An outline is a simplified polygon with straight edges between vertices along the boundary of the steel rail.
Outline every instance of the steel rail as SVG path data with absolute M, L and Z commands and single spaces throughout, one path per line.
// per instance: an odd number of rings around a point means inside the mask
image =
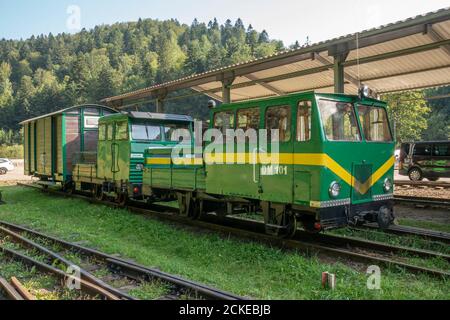
M 24 300 L 24 299 L 16 289 L 5 279 L 1 277 L 0 278 L 0 290 L 4 292 L 10 300 Z
M 304 242 L 296 240 L 281 239 L 264 233 L 264 224 L 256 222 L 252 220 L 236 218 L 222 218 L 212 215 L 208 215 L 201 221 L 179 216 L 173 214 L 175 209 L 163 206 L 156 206 L 160 209 L 165 209 L 169 212 L 162 212 L 130 206 L 127 206 L 128 210 L 138 214 L 155 217 L 159 219 L 172 221 L 199 228 L 213 230 L 218 232 L 236 235 L 241 237 L 266 243 L 284 248 L 299 250 L 307 252 L 314 252 L 323 253 L 334 256 L 348 258 L 352 260 L 368 263 L 400 267 L 411 272 L 429 274 L 427 275 L 442 277 L 449 277 L 450 273 L 446 271 L 433 269 L 410 264 L 389 258 L 372 255 L 365 253 L 359 253 L 346 248 L 337 248 L 328 244 L 318 243 L 307 241 Z M 95 202 L 115 207 L 119 207 L 117 204 L 99 201 L 95 200 Z M 46 188 L 46 192 L 67 196 L 69 195 L 58 191 L 54 192 Z M 87 200 L 91 202 L 92 199 L 76 194 L 76 198 Z M 34 188 L 42 190 L 40 187 L 32 186 Z
M 430 240 L 434 241 L 438 241 L 446 243 L 450 243 L 450 235 L 449 233 L 437 231 L 418 228 L 405 226 L 393 225 L 386 229 L 380 230 L 376 225 L 372 224 L 367 224 L 367 225 L 356 227 L 358 228 L 352 228 L 358 230 L 365 229 L 376 230 L 397 235 L 404 236 L 416 236 L 424 238 Z
M 17 261 L 19 261 L 31 267 L 35 267 L 42 272 L 52 274 L 64 281 L 68 279 L 69 276 L 64 272 L 54 267 L 39 261 L 38 261 L 19 252 L 2 246 L 0 246 L 0 251 L 7 256 Z M 82 279 L 78 279 L 82 290 L 92 295 L 96 296 L 100 296 L 108 300 L 119 300 L 119 298 L 109 292 L 101 288 Z
M 43 246 L 16 233 L 3 227 L 0 227 L 0 232 L 10 237 L 15 242 L 21 243 L 23 245 L 29 248 L 34 249 L 50 257 L 56 261 L 63 263 L 67 268 L 76 265 L 67 259 Z M 104 289 L 105 290 L 110 292 L 114 295 L 120 298 L 128 300 L 136 300 L 136 299 L 125 293 L 107 284 L 93 275 L 87 271 L 78 266 L 77 267 L 81 276 L 84 280 Z
M 410 186 L 415 187 L 419 186 L 434 187 L 438 187 L 447 189 L 450 188 L 450 183 L 442 182 L 422 181 L 396 181 L 393 183 L 397 186 Z
M 52 242 L 72 251 L 76 252 L 105 261 L 111 268 L 134 279 L 144 279 L 156 278 L 162 280 L 175 286 L 175 287 L 196 292 L 209 299 L 226 300 L 242 300 L 245 298 L 189 280 L 151 268 L 146 267 L 102 252 L 65 241 L 18 225 L 0 221 L 0 225 L 5 226 L 0 228 L 1 231 L 5 227 L 19 232 L 23 232 Z
M 29 292 L 16 277 L 12 277 L 11 279 L 11 283 L 19 294 L 25 299 L 23 300 L 36 300 L 36 297 Z

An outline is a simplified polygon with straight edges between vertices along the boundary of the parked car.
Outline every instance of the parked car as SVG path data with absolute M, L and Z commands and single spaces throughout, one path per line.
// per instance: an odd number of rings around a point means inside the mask
M 408 176 L 411 181 L 420 181 L 426 178 L 431 181 L 436 181 L 443 177 L 450 177 L 450 141 L 434 141 L 432 142 L 423 142 L 403 143 L 401 147 L 399 170 L 400 175 Z
M 9 171 L 11 171 L 15 169 L 14 165 L 9 159 L 1 158 L 0 159 L 0 175 L 4 175 L 5 174 Z

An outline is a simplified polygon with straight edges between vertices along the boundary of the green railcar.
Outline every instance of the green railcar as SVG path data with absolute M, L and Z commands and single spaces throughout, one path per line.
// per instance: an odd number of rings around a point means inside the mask
M 103 116 L 118 112 L 113 109 L 100 105 L 88 104 L 68 108 L 22 122 L 24 130 L 24 169 L 25 175 L 31 175 L 54 183 L 57 182 L 65 183 L 71 180 L 73 165 L 81 153 L 88 152 L 96 152 L 98 131 L 98 119 Z
M 223 143 L 218 140 L 206 143 L 200 154 L 192 152 L 173 158 L 171 150 L 154 148 L 146 150 L 146 165 L 144 173 L 144 185 L 145 195 L 150 197 L 165 191 L 177 196 L 182 214 L 196 216 L 212 211 L 218 214 L 226 215 L 245 212 L 262 212 L 268 232 L 278 234 L 290 234 L 296 229 L 298 220 L 311 232 L 366 222 L 378 222 L 384 228 L 393 221 L 394 141 L 384 102 L 371 98 L 338 94 L 322 94 L 310 92 L 253 101 L 223 105 L 211 110 L 210 128 L 220 131 L 224 137 Z M 269 143 L 258 134 L 256 140 L 247 138 L 237 141 L 231 130 L 245 132 L 267 130 Z
M 193 120 L 190 116 L 149 113 L 145 112 L 130 112 L 128 113 L 120 113 L 101 118 L 99 122 L 98 152 L 94 155 L 85 154 L 75 166 L 73 172 L 73 186 L 76 190 L 89 191 L 93 192 L 97 198 L 102 199 L 106 196 L 111 196 L 121 203 L 125 202 L 129 198 L 140 199 L 142 195 L 142 176 L 144 164 L 144 150 L 149 147 L 160 148 L 168 147 L 177 145 L 179 141 L 172 133 L 181 128 L 191 132 Z

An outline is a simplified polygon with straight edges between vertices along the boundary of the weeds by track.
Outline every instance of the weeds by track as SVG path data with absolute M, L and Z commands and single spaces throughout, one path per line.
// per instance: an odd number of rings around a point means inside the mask
M 167 284 L 169 289 L 165 294 L 158 298 L 164 300 L 170 299 L 170 300 L 186 298 L 197 299 L 224 300 L 242 300 L 243 298 L 233 294 L 160 271 L 155 269 L 149 268 L 94 250 L 37 232 L 33 230 L 16 225 L 4 222 L 0 222 L 0 233 L 4 233 L 18 241 L 36 249 L 49 255 L 57 261 L 66 265 L 74 265 L 61 255 L 57 254 L 25 237 L 19 233 L 25 234 L 51 245 L 60 247 L 74 254 L 78 254 L 85 258 L 88 258 L 91 266 L 98 267 L 99 265 L 106 266 L 115 276 L 126 280 L 128 288 L 134 281 L 134 286 L 148 282 L 156 281 Z M 87 270 L 80 269 L 81 276 L 94 283 L 104 290 L 111 293 L 120 298 L 126 300 L 134 300 L 135 298 L 115 288 L 92 275 Z M 14 253 L 13 256 L 19 256 Z M 4 251 L 9 254 L 8 250 Z
M 397 246 L 355 238 L 327 235 L 323 234 L 317 235 L 312 235 L 299 230 L 294 239 L 282 239 L 264 234 L 264 224 L 257 221 L 239 218 L 223 218 L 210 214 L 206 215 L 200 220 L 194 220 L 176 215 L 176 209 L 163 206 L 153 206 L 149 209 L 144 207 L 141 203 L 132 203 L 127 208 L 132 212 L 195 227 L 227 234 L 231 234 L 241 238 L 254 240 L 285 248 L 317 253 L 366 263 L 399 267 L 413 273 L 422 273 L 439 277 L 449 277 L 450 273 L 446 270 L 434 269 L 411 263 L 406 257 L 416 257 L 428 259 L 440 259 L 449 262 L 449 256 L 440 253 Z M 77 194 L 71 196 L 87 200 L 93 203 L 99 203 L 114 207 L 120 207 L 116 204 L 111 202 L 101 202 L 82 195 Z M 70 196 L 60 191 L 48 190 L 49 193 L 65 196 Z M 24 186 L 42 189 L 37 186 L 24 185 Z

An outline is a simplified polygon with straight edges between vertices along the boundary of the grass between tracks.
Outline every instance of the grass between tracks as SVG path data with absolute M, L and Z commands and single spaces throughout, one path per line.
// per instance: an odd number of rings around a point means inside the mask
M 450 299 L 450 281 L 432 278 L 424 275 L 413 275 L 400 270 L 382 268 L 381 290 L 369 290 L 366 285 L 368 278 L 364 271 L 358 270 L 346 264 L 331 260 L 327 263 L 315 257 L 307 256 L 300 253 L 288 252 L 253 242 L 246 242 L 209 233 L 200 233 L 166 223 L 131 214 L 125 210 L 119 210 L 97 205 L 93 205 L 81 200 L 64 198 L 41 194 L 40 192 L 20 187 L 3 188 L 4 201 L 8 204 L 0 206 L 0 219 L 19 224 L 74 242 L 81 241 L 83 245 L 92 247 L 111 254 L 119 254 L 123 257 L 133 259 L 139 263 L 150 266 L 241 295 L 255 298 L 270 299 Z M 324 270 L 337 274 L 337 289 L 333 291 L 321 289 L 321 274 Z

